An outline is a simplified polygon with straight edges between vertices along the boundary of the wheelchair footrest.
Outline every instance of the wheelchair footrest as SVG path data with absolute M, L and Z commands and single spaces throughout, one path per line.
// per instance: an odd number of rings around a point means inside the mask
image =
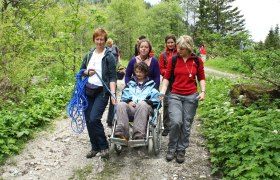
M 129 140 L 128 142 L 128 146 L 131 147 L 135 147 L 146 146 L 147 145 L 147 141 L 144 139 L 140 139 L 142 140 Z
M 121 145 L 128 146 L 128 141 L 124 139 L 116 138 L 110 138 L 111 143 L 115 143 Z

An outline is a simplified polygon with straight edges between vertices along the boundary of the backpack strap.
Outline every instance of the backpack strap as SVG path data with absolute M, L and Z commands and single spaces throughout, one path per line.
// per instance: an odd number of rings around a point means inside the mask
M 172 56 L 172 65 L 171 74 L 169 80 L 169 84 L 170 92 L 172 90 L 172 86 L 175 79 L 174 72 L 175 66 L 177 62 L 177 57 L 179 56 L 176 55 L 174 56 Z
M 117 46 L 113 46 L 115 47 L 115 50 L 117 53 L 119 57 L 119 50 Z
M 164 63 L 166 66 L 167 62 L 166 56 L 166 52 L 165 50 L 163 55 L 164 59 Z
M 195 56 L 195 59 L 194 60 L 197 65 L 197 69 L 198 69 L 199 65 L 199 60 L 197 55 L 196 57 L 196 55 L 192 53 L 192 56 Z M 199 71 L 197 71 L 197 72 L 198 72 Z

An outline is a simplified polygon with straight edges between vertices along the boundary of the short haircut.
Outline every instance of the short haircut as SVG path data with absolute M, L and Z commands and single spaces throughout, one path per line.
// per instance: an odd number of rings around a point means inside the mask
M 149 66 L 144 62 L 138 62 L 140 63 L 135 63 L 134 66 L 134 71 L 135 73 L 136 69 L 138 69 L 145 74 L 145 77 L 147 77 L 149 72 Z
M 147 39 L 143 39 L 141 40 L 140 40 L 137 46 L 137 49 L 139 53 L 140 51 L 140 46 L 143 42 L 147 42 L 149 47 L 149 55 L 152 50 L 152 46 L 149 40 Z
M 178 39 L 176 44 L 180 46 L 181 48 L 189 50 L 191 52 L 193 52 L 194 47 L 194 43 L 192 37 L 187 35 L 183 35 L 182 37 L 181 35 L 179 39 Z
M 104 36 L 105 40 L 105 42 L 106 42 L 108 38 L 107 33 L 103 28 L 98 28 L 94 31 L 93 36 L 93 43 L 95 39 L 95 38 L 99 36 Z
M 176 39 L 175 35 L 169 34 L 171 35 L 167 35 L 165 38 L 165 42 L 166 44 L 169 39 L 175 40 L 174 41 L 176 44 Z

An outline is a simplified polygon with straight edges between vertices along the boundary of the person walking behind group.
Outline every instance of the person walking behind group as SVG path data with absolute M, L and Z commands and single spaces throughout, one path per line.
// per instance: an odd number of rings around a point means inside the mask
M 84 56 L 80 70 L 81 69 L 86 69 L 83 73 L 84 75 L 89 76 L 85 91 L 86 93 L 86 98 L 88 102 L 88 106 L 85 112 L 85 116 L 86 124 L 91 144 L 91 149 L 85 157 L 90 158 L 95 157 L 98 152 L 100 152 L 102 158 L 106 158 L 109 156 L 108 151 L 109 148 L 107 138 L 106 138 L 103 125 L 101 121 L 102 116 L 107 105 L 110 94 L 109 92 L 102 82 L 102 81 L 109 87 L 111 92 L 114 94 L 116 93 L 116 65 L 114 56 L 108 48 L 105 48 L 105 44 L 107 40 L 107 32 L 101 28 L 97 28 L 93 34 L 93 41 L 96 47 L 94 48 Z M 114 98 L 111 98 L 113 104 L 115 104 Z M 102 80 L 101 80 L 99 78 L 100 76 Z
M 152 57 L 148 54 L 151 52 L 152 48 L 150 41 L 146 39 L 143 39 L 139 41 L 138 47 L 139 55 L 138 55 L 135 57 L 131 58 L 131 59 L 128 64 L 125 75 L 125 84 L 126 84 L 131 80 L 132 76 L 135 76 L 134 69 L 134 65 L 135 63 L 144 62 L 149 66 L 149 72 L 148 77 L 152 80 L 154 80 L 156 84 L 156 88 L 159 89 L 160 81 L 160 72 L 158 60 L 154 57 Z
M 176 42 L 176 37 L 173 35 L 167 35 L 165 38 L 165 44 L 166 48 L 164 52 L 161 53 L 159 58 L 160 74 L 164 77 L 167 68 L 168 60 L 169 60 L 173 57 L 171 56 L 177 55 Z M 163 104 L 164 104 L 163 109 L 163 123 L 164 129 L 162 133 L 162 136 L 167 136 L 169 132 L 169 125 L 170 121 L 168 113 L 168 100 L 169 99 L 165 98 Z M 167 88 L 166 93 L 167 96 L 170 92 L 170 88 Z
M 119 47 L 118 47 L 114 45 L 114 41 L 110 38 L 108 38 L 107 43 L 106 41 L 107 46 L 111 51 L 115 58 L 116 62 L 116 64 L 117 66 L 121 64 L 121 58 L 120 51 Z
M 206 48 L 204 44 L 203 43 L 200 47 L 200 55 L 202 59 L 203 62 L 207 61 L 206 60 Z
M 189 145 L 189 139 L 191 128 L 192 123 L 194 119 L 198 105 L 199 100 L 204 101 L 206 84 L 204 70 L 203 62 L 200 57 L 195 56 L 193 53 L 193 40 L 190 36 L 184 35 L 179 38 L 176 43 L 178 54 L 175 60 L 176 64 L 173 63 L 173 58 L 169 61 L 162 85 L 160 93 L 165 94 L 169 83 L 171 83 L 171 92 L 168 98 L 168 107 L 170 122 L 170 127 L 168 148 L 166 156 L 166 160 L 170 161 L 174 159 L 176 154 L 176 161 L 179 163 L 183 163 L 185 160 L 185 155 L 186 149 Z M 196 84 L 196 76 L 200 86 L 201 91 L 199 94 Z
M 120 50 L 117 46 L 113 45 L 113 40 L 110 38 L 108 38 L 107 43 L 106 43 L 108 48 L 110 49 L 115 58 L 116 66 L 116 67 L 120 66 L 124 66 L 121 63 Z M 109 108 L 107 116 L 107 125 L 108 127 L 112 127 L 114 116 L 114 105 L 112 104 L 112 100 L 110 96 L 109 107 Z

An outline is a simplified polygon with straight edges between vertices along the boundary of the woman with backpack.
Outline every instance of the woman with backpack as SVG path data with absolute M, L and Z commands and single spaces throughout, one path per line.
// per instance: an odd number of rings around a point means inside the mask
M 165 95 L 168 85 L 170 84 L 171 91 L 168 97 L 168 109 L 170 121 L 170 127 L 168 148 L 166 156 L 166 160 L 169 161 L 173 160 L 176 155 L 176 161 L 179 163 L 183 163 L 185 160 L 185 153 L 186 149 L 189 145 L 189 139 L 191 127 L 198 105 L 198 101 L 204 101 L 206 84 L 204 70 L 203 62 L 200 57 L 195 56 L 193 53 L 193 39 L 189 36 L 185 35 L 180 37 L 177 41 L 176 45 L 177 47 L 178 55 L 171 59 L 173 60 L 168 61 L 167 69 L 164 76 L 162 87 L 160 92 Z M 199 94 L 196 84 L 196 78 L 198 79 L 201 91 Z
M 173 35 L 167 35 L 165 38 L 165 43 L 166 47 L 165 51 L 161 53 L 159 59 L 160 73 L 163 78 L 167 69 L 168 59 L 169 61 L 172 57 L 173 56 L 177 55 L 176 41 L 176 37 Z M 170 121 L 168 113 L 168 103 L 167 98 L 165 98 L 163 104 L 164 104 L 163 109 L 163 123 L 164 129 L 162 133 L 162 136 L 167 136 L 169 132 L 169 127 Z M 170 89 L 168 88 L 167 87 L 166 94 L 167 96 L 170 92 Z
M 85 111 L 85 118 L 88 132 L 91 144 L 91 149 L 85 157 L 90 158 L 97 156 L 95 155 L 100 152 L 102 158 L 106 158 L 109 156 L 108 152 L 109 147 L 106 135 L 105 134 L 103 125 L 101 121 L 102 116 L 108 103 L 109 96 L 111 95 L 106 87 L 106 86 L 110 89 L 111 93 L 115 96 L 116 92 L 116 66 L 115 59 L 113 55 L 109 49 L 105 46 L 107 39 L 107 33 L 103 28 L 99 28 L 94 31 L 93 36 L 93 41 L 96 47 L 94 48 L 84 56 L 82 64 L 80 69 L 86 69 L 83 73 L 85 76 L 89 76 L 85 91 L 88 103 L 88 107 Z M 113 104 L 115 104 L 115 99 L 111 98 Z

